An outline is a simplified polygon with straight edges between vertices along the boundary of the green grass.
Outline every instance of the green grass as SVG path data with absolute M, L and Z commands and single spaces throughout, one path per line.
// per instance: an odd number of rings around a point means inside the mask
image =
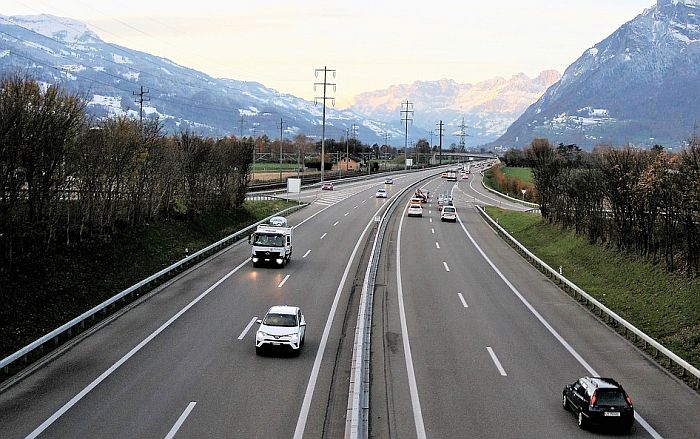
M 694 365 L 700 368 L 700 279 L 690 280 L 677 274 L 669 273 L 636 258 L 599 245 L 590 245 L 586 239 L 543 222 L 539 215 L 507 211 L 487 206 L 487 213 L 496 219 L 515 238 L 555 269 L 562 266 L 564 276 L 638 328 Z
M 284 171 L 296 171 L 297 169 L 302 167 L 302 164 L 298 165 L 295 163 L 276 163 L 260 162 L 256 162 L 253 168 L 255 172 L 270 171 L 279 171 L 280 169 Z
M 38 256 L 22 262 L 12 274 L 1 273 L 0 283 L 3 287 L 3 305 L 0 309 L 0 333 L 8 335 L 0 338 L 0 359 L 4 357 L 54 329 L 117 293 L 186 256 L 185 249 L 192 253 L 291 205 L 283 201 L 247 201 L 242 208 L 227 212 L 216 212 L 204 214 L 190 221 L 167 221 L 146 226 L 114 238 L 111 242 L 87 248 L 67 248 L 52 254 Z
M 527 167 L 503 167 L 502 170 L 503 173 L 508 176 L 514 178 L 530 183 L 534 183 L 532 172 L 531 168 Z

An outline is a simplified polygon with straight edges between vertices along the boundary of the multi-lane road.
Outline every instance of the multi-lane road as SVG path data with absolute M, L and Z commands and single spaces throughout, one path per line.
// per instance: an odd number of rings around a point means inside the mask
M 388 200 L 374 198 L 384 178 L 335 185 L 336 191 L 305 190 L 299 198 L 312 204 L 287 218 L 295 229 L 293 262 L 282 268 L 252 268 L 248 243 L 237 244 L 176 278 L 154 294 L 64 350 L 0 394 L 0 438 L 44 437 L 157 438 L 180 437 L 244 438 L 342 437 L 344 433 L 350 361 L 357 298 L 366 266 L 369 238 L 377 228 L 373 218 L 383 212 Z M 700 398 L 591 315 L 532 268 L 497 237 L 472 208 L 477 202 L 524 209 L 483 190 L 478 174 L 455 185 L 425 172 L 394 176 L 395 185 L 386 185 L 390 198 L 406 187 L 423 186 L 433 194 L 452 191 L 459 214 L 458 223 L 440 223 L 435 198 L 425 206 L 423 218 L 407 218 L 400 208 L 393 217 L 383 247 L 375 296 L 372 347 L 371 434 L 379 438 L 586 437 L 597 434 L 578 430 L 574 418 L 560 408 L 561 387 L 586 373 L 615 376 L 630 392 L 641 417 L 631 434 L 635 437 L 700 438 Z M 255 319 L 275 304 L 300 305 L 308 322 L 305 346 L 298 357 L 284 355 L 256 356 L 254 346 Z

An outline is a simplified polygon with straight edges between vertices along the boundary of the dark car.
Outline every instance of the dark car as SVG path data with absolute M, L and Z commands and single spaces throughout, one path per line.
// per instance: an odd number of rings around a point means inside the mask
M 572 410 L 577 417 L 579 427 L 583 429 L 594 425 L 603 426 L 607 425 L 619 427 L 629 432 L 634 423 L 634 410 L 632 401 L 621 385 L 612 378 L 590 377 L 582 377 L 572 384 L 566 385 L 563 391 L 562 404 L 565 410 Z

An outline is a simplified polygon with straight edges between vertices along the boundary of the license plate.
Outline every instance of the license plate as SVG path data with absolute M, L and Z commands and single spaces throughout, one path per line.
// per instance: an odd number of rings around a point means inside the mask
M 619 412 L 606 412 L 605 411 L 604 416 L 609 417 L 617 417 L 621 416 L 621 413 Z

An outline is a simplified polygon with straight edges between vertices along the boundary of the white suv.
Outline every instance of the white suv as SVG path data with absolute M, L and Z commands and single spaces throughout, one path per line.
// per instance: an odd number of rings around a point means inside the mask
M 256 345 L 256 353 L 260 354 L 263 348 L 267 346 L 283 346 L 288 347 L 298 354 L 304 343 L 306 324 L 305 319 L 299 307 L 285 305 L 283 306 L 272 306 L 268 311 L 263 319 L 258 319 L 257 322 L 260 326 L 256 334 L 255 347 Z
M 450 221 L 455 222 L 457 221 L 456 208 L 450 205 L 446 205 L 442 208 L 440 216 L 441 221 Z

